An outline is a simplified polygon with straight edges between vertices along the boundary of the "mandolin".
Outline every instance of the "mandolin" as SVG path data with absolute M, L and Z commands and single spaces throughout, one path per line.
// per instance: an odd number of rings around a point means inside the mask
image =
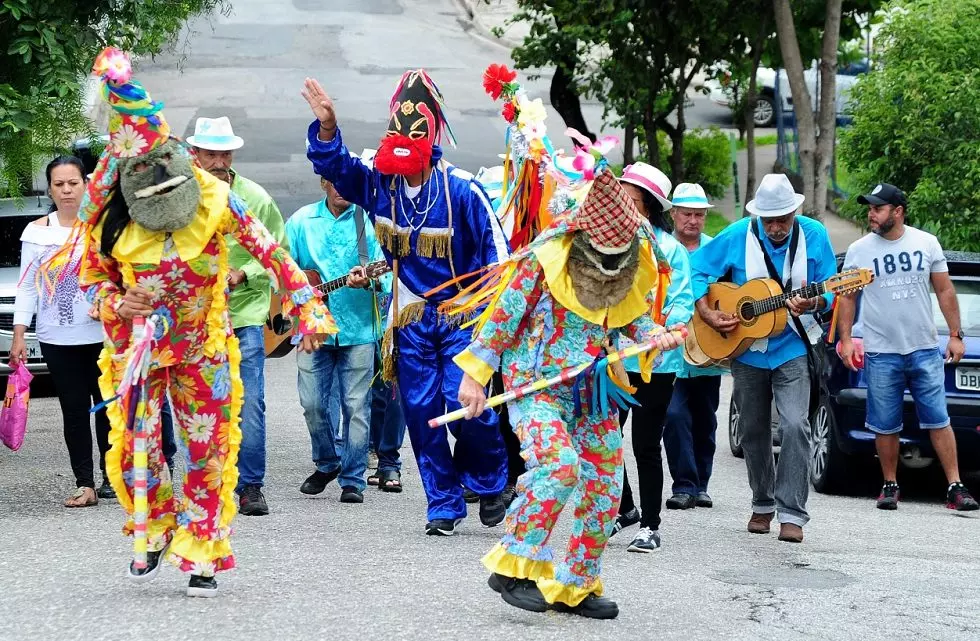
M 279 358 L 291 352 L 294 346 L 291 342 L 293 325 L 292 319 L 282 314 L 281 298 L 274 293 L 271 300 L 270 310 L 264 328 L 264 345 L 267 358 Z M 347 286 L 348 275 L 324 282 L 316 270 L 303 270 L 311 286 L 317 291 L 325 295 Z M 384 259 L 364 265 L 364 269 L 368 278 L 374 279 L 392 270 Z
M 710 307 L 736 316 L 740 322 L 732 332 L 720 333 L 709 326 L 698 313 L 694 314 L 689 324 L 689 333 L 700 352 L 699 356 L 715 361 L 736 358 L 745 352 L 755 340 L 766 338 L 780 334 L 785 328 L 788 320 L 785 302 L 794 297 L 812 298 L 827 293 L 838 295 L 856 292 L 873 282 L 875 276 L 871 270 L 862 268 L 846 271 L 835 275 L 823 282 L 810 284 L 788 292 L 783 292 L 778 282 L 771 279 L 752 279 L 740 286 L 725 282 L 718 282 L 710 285 L 707 295 L 707 301 Z

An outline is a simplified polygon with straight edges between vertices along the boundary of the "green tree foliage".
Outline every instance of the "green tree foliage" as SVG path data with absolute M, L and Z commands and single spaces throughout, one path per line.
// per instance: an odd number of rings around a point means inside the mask
M 864 191 L 881 181 L 896 184 L 909 195 L 908 223 L 936 234 L 948 249 L 980 251 L 980 146 L 976 137 L 980 129 L 980 5 L 974 0 L 918 0 L 894 4 L 889 22 L 877 40 L 881 50 L 875 61 L 875 70 L 863 77 L 852 91 L 854 122 L 842 136 L 839 151 L 841 161 L 848 169 L 851 184 Z M 841 206 L 843 214 L 862 220 L 866 210 L 852 200 Z
M 83 81 L 99 51 L 106 45 L 117 46 L 138 56 L 154 55 L 173 43 L 188 18 L 229 8 L 226 0 L 0 0 L 0 196 L 22 194 L 31 188 L 30 181 L 38 162 L 68 147 L 75 135 L 88 132 L 91 126 L 83 115 Z

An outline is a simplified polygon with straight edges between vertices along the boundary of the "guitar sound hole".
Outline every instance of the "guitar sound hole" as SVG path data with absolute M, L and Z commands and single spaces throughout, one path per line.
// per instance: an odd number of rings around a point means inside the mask
M 752 308 L 752 304 L 747 302 L 742 305 L 739 312 L 740 316 L 746 321 L 751 320 L 755 317 Z

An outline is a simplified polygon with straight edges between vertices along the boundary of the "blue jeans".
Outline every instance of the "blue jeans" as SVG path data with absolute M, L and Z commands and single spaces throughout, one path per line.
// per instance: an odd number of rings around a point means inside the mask
M 241 413 L 241 425 L 242 439 L 238 459 L 239 481 L 236 491 L 240 491 L 247 486 L 262 486 L 266 469 L 266 431 L 264 389 L 264 375 L 265 353 L 262 326 L 251 326 L 234 329 L 239 341 L 241 356 L 240 374 L 245 391 Z
M 325 409 L 321 403 L 321 396 L 314 371 L 313 355 L 296 349 L 298 370 L 297 385 L 299 400 L 304 412 L 304 418 L 311 434 L 319 429 L 319 425 L 323 420 L 328 425 L 335 427 L 334 431 L 337 435 L 335 439 L 335 446 L 338 451 L 342 451 L 343 446 L 341 425 L 343 418 L 340 407 L 339 396 L 339 389 L 335 376 L 329 394 L 329 400 Z
M 403 443 L 406 427 L 400 401 L 391 384 L 385 383 L 379 373 L 375 378 L 372 391 L 370 439 L 371 449 L 378 454 L 378 473 L 390 470 L 400 471 L 401 467 L 399 451 Z
M 719 403 L 720 376 L 701 376 L 689 378 L 676 378 L 670 403 L 667 410 L 663 440 L 668 465 L 673 482 L 672 492 L 695 496 L 701 492 L 707 492 L 716 447 L 717 411 Z
M 312 364 L 310 368 L 318 391 L 320 408 L 329 408 L 331 397 L 338 397 L 344 415 L 342 452 L 338 453 L 336 443 L 336 428 L 328 411 L 320 413 L 321 420 L 312 424 L 308 421 L 311 436 L 313 460 L 318 471 L 330 473 L 340 468 L 339 483 L 342 487 L 353 487 L 362 491 L 367 486 L 364 477 L 367 465 L 371 382 L 374 372 L 374 343 L 342 347 L 322 347 L 312 355 Z M 339 395 L 331 394 L 335 380 L 339 388 Z
M 941 429 L 950 425 L 945 394 L 945 366 L 942 352 L 935 348 L 915 351 L 906 355 L 894 353 L 865 353 L 865 377 L 868 386 L 866 427 L 874 433 L 886 435 L 900 433 L 903 427 L 903 402 L 904 392 L 907 386 L 913 398 L 920 429 Z

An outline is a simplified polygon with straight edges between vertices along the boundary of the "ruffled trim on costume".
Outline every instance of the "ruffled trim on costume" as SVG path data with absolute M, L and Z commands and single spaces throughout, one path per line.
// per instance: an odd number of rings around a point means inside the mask
M 230 570 L 236 566 L 229 539 L 203 540 L 196 537 L 186 530 L 177 528 L 171 542 L 167 559 L 183 571 L 204 576 L 211 576 L 216 572 Z
M 517 555 L 509 551 L 502 543 L 498 543 L 483 557 L 482 562 L 486 568 L 492 572 L 513 578 L 530 579 L 539 582 L 546 580 L 552 580 L 554 575 L 554 566 L 550 560 L 537 560 Z
M 550 604 L 560 602 L 572 607 L 579 605 L 589 594 L 595 594 L 600 597 L 603 593 L 603 585 L 601 579 L 597 578 L 585 586 L 563 583 L 554 579 L 544 579 L 536 581 L 538 587 L 545 599 Z
M 227 299 L 229 266 L 227 245 L 223 235 L 215 234 L 218 250 L 218 271 L 212 289 L 211 303 L 206 317 L 207 335 L 203 350 L 205 355 L 210 358 L 225 350 L 229 334 L 227 316 Z
M 242 436 L 240 426 L 244 392 L 244 387 L 240 374 L 241 353 L 237 336 L 232 335 L 227 338 L 228 355 L 231 384 L 231 394 L 229 402 L 230 417 L 226 424 L 224 439 L 219 436 L 219 443 L 223 440 L 227 440 L 227 452 L 221 474 L 222 484 L 219 499 L 220 516 L 217 530 L 229 532 L 231 523 L 239 510 L 235 500 L 234 491 L 237 486 L 239 474 L 237 464 Z M 226 556 L 230 556 L 230 548 Z
M 120 504 L 127 514 L 132 514 L 134 508 L 129 490 L 124 480 L 121 466 L 126 436 L 126 418 L 122 402 L 111 402 L 105 408 L 110 424 L 110 430 L 108 438 L 110 448 L 105 457 L 106 474 Z M 114 369 L 123 367 L 124 361 L 116 362 L 110 347 L 104 347 L 100 355 L 98 363 L 101 371 L 98 381 L 101 394 L 103 399 L 109 399 L 115 396 Z M 124 352 L 119 358 L 126 357 Z
M 454 363 L 464 372 L 483 385 L 487 385 L 491 378 L 495 370 L 493 366 L 479 357 L 471 350 L 473 348 L 469 348 L 456 355 L 453 359 Z
M 394 344 L 393 340 L 394 328 L 400 328 L 418 322 L 422 319 L 427 304 L 423 301 L 419 301 L 402 306 L 396 317 L 392 319 L 392 323 L 386 330 L 382 338 L 382 379 L 389 383 L 395 381 L 397 374 L 396 364 L 393 352 Z
M 303 336 L 317 334 L 337 334 L 339 330 L 332 315 L 312 287 L 308 285 L 282 297 L 282 315 L 287 316 L 293 316 L 298 320 L 296 332 L 290 342 L 295 345 L 299 343 Z

